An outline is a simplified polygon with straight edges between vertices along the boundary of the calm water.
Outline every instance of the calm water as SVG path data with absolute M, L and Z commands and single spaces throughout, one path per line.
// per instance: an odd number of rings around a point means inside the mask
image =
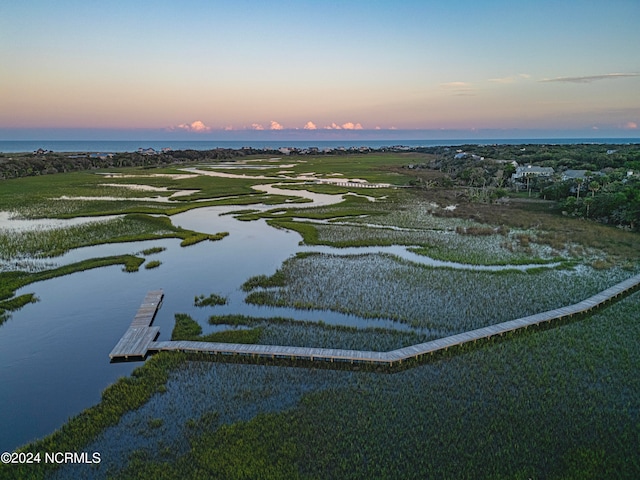
M 170 239 L 80 248 L 53 260 L 58 264 L 66 264 L 93 257 L 137 252 L 151 246 L 165 246 L 167 250 L 150 258 L 162 261 L 160 268 L 125 274 L 120 266 L 96 269 L 29 285 L 17 293 L 35 292 L 40 301 L 14 313 L 0 328 L 0 451 L 7 451 L 49 433 L 58 428 L 70 417 L 99 401 L 102 390 L 121 376 L 129 374 L 139 363 L 110 364 L 108 354 L 127 328 L 147 291 L 162 288 L 165 293 L 165 301 L 154 323 L 161 328 L 161 339 L 169 339 L 174 323 L 174 313 L 185 312 L 198 319 L 206 331 L 211 330 L 205 320 L 214 313 L 239 313 L 264 316 L 293 316 L 297 318 L 361 326 L 394 326 L 394 322 L 370 320 L 329 312 L 299 312 L 291 309 L 259 307 L 244 304 L 244 294 L 239 288 L 247 278 L 260 274 L 273 274 L 286 258 L 300 250 L 298 234 L 269 227 L 264 221 L 242 222 L 218 214 L 239 207 L 220 207 L 194 210 L 172 217 L 175 225 L 210 233 L 229 231 L 231 236 L 217 242 L 205 242 L 186 248 L 179 247 L 179 240 Z M 223 307 L 197 308 L 193 306 L 194 295 L 215 293 L 229 297 L 229 304 Z
M 397 139 L 381 140 L 364 138 L 360 140 L 283 140 L 245 141 L 241 140 L 233 141 L 205 141 L 201 140 L 191 141 L 154 140 L 84 140 L 80 141 L 60 140 L 0 140 L 0 152 L 31 152 L 41 148 L 58 152 L 130 152 L 135 151 L 139 148 L 152 148 L 159 150 L 166 147 L 178 150 L 188 149 L 203 150 L 219 148 L 239 149 L 243 147 L 250 147 L 258 149 L 277 149 L 283 147 L 307 148 L 311 147 L 326 148 L 367 146 L 371 148 L 378 148 L 386 146 L 402 145 L 411 147 L 480 144 L 575 144 L 582 143 L 613 144 L 640 143 L 640 138 L 604 138 L 600 139 L 558 138 L 526 139 L 449 139 L 436 140 L 416 139 Z

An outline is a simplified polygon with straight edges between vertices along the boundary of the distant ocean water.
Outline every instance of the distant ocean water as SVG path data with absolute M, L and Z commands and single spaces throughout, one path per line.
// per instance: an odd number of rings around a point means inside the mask
M 283 147 L 305 148 L 314 147 L 322 148 L 353 147 L 364 147 L 377 148 L 401 145 L 411 147 L 504 144 L 613 144 L 619 144 L 640 143 L 640 138 L 603 138 L 599 139 L 553 138 L 545 139 L 501 139 L 437 140 L 368 140 L 318 141 L 283 141 L 187 141 L 141 140 L 80 140 L 76 141 L 58 140 L 0 140 L 0 153 L 30 152 L 42 149 L 58 152 L 132 152 L 142 148 L 152 148 L 159 150 L 166 147 L 176 150 L 192 149 L 197 150 L 206 150 L 218 148 L 237 149 L 244 147 L 250 147 L 258 149 L 277 149 Z

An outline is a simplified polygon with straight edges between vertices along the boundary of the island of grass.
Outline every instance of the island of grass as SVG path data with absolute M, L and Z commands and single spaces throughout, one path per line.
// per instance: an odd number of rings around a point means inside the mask
M 213 293 L 206 297 L 204 294 L 194 297 L 194 305 L 197 307 L 214 306 L 219 305 L 223 305 L 227 304 L 227 298 Z

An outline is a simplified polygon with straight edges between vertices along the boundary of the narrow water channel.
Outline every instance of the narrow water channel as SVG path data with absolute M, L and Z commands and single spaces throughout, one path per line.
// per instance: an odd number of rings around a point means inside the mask
M 366 253 L 391 253 L 413 261 L 428 262 L 427 258 L 407 252 L 405 247 L 346 249 L 299 246 L 300 236 L 296 233 L 269 227 L 264 221 L 242 222 L 225 213 L 243 208 L 235 205 L 191 210 L 172 217 L 175 226 L 208 233 L 229 232 L 229 236 L 218 242 L 205 242 L 182 249 L 176 239 L 103 245 L 77 249 L 47 262 L 62 265 L 90 258 L 129 253 L 135 254 L 146 248 L 161 246 L 167 249 L 149 258 L 163 262 L 159 268 L 131 273 L 123 272 L 121 265 L 86 271 L 30 285 L 20 290 L 18 294 L 34 292 L 40 301 L 14 313 L 0 328 L 0 451 L 10 451 L 21 445 L 50 433 L 61 426 L 66 420 L 98 402 L 102 391 L 119 377 L 129 374 L 139 363 L 109 363 L 108 354 L 129 325 L 147 291 L 162 288 L 165 293 L 165 301 L 154 323 L 161 331 L 160 339 L 169 340 L 174 322 L 174 313 L 189 313 L 207 329 L 206 320 L 210 315 L 234 313 L 267 317 L 279 316 L 361 327 L 410 328 L 386 319 L 367 319 L 326 311 L 303 311 L 247 305 L 240 287 L 250 276 L 273 274 L 287 258 L 300 251 L 316 251 L 335 254 Z M 229 304 L 222 307 L 197 308 L 193 306 L 194 296 L 212 293 L 227 296 Z M 274 193 L 290 193 L 314 200 L 302 206 L 341 202 L 341 196 L 274 189 Z M 274 209 L 278 206 L 251 205 L 252 210 Z M 4 227 L 12 228 L 12 220 L 2 217 Z M 26 228 L 27 223 L 15 221 L 15 228 Z M 257 188 L 267 191 L 273 187 L 265 185 Z

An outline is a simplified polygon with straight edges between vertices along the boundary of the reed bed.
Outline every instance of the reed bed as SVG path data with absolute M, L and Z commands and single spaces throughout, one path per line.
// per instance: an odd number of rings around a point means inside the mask
M 389 318 L 417 327 L 430 329 L 448 335 L 462 332 L 575 303 L 628 277 L 630 273 L 621 269 L 599 270 L 581 266 L 571 270 L 542 269 L 531 274 L 514 271 L 488 272 L 432 268 L 414 264 L 391 256 L 377 254 L 344 256 L 313 254 L 288 259 L 277 275 L 285 278 L 286 286 L 264 290 L 256 289 L 246 297 L 246 301 L 255 304 L 332 310 L 368 318 Z
M 428 341 L 438 337 L 413 331 L 403 331 L 380 328 L 361 328 L 338 325 L 331 325 L 321 321 L 303 321 L 290 318 L 274 317 L 266 318 L 237 315 L 216 315 L 209 318 L 209 323 L 213 325 L 243 326 L 262 329 L 259 343 L 269 345 L 282 345 L 306 347 L 383 351 L 387 351 Z
M 160 253 L 166 250 L 166 247 L 152 247 L 141 251 L 140 253 L 146 256 L 152 255 L 155 254 Z
M 266 470 L 279 478 L 637 478 L 640 472 L 637 456 L 637 399 L 640 395 L 639 362 L 640 294 L 636 293 L 588 319 L 531 335 L 518 335 L 389 376 L 364 372 L 184 361 L 172 369 L 164 388 L 141 407 L 124 414 L 120 421 L 102 432 L 86 449 L 102 452 L 104 462 L 90 472 L 92 478 L 196 478 L 203 476 L 233 479 L 239 468 L 249 477 L 260 477 Z M 87 466 L 67 465 L 50 477 L 55 479 L 82 478 Z M 147 425 L 160 417 L 166 421 L 151 430 Z
M 208 296 L 206 298 L 204 294 L 194 297 L 194 306 L 199 307 L 222 305 L 227 304 L 227 298 L 213 293 Z
M 18 231 L 14 230 L 0 230 L 0 259 L 7 260 L 28 257 L 56 257 L 74 248 L 109 243 L 125 242 L 163 238 L 182 238 L 181 246 L 188 246 L 207 240 L 215 241 L 223 238 L 229 234 L 225 231 L 217 234 L 204 234 L 175 227 L 169 218 L 152 216 L 143 214 L 130 214 L 118 218 L 55 229 L 40 228 L 33 230 Z

